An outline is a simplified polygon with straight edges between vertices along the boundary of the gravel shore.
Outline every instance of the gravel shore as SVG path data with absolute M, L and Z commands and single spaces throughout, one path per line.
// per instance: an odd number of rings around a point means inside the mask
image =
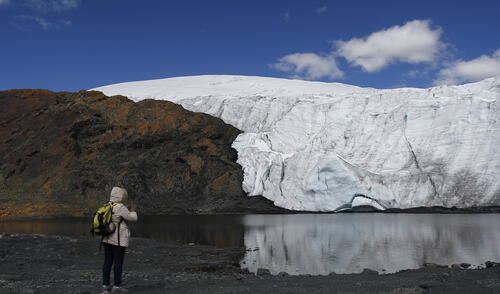
M 353 274 L 321 276 L 291 276 L 284 274 L 273 276 L 263 270 L 256 275 L 239 269 L 239 261 L 245 253 L 244 248 L 218 248 L 193 244 L 164 243 L 149 239 L 133 238 L 125 257 L 124 274 L 124 286 L 132 293 L 379 293 L 500 293 L 500 267 L 495 263 L 487 263 L 488 268 L 480 269 L 447 268 L 430 265 L 422 269 L 402 271 L 395 274 L 380 275 L 375 272 L 367 270 L 359 274 Z M 100 270 L 103 252 L 99 250 L 99 238 L 73 238 L 58 236 L 19 234 L 0 234 L 0 294 L 7 293 L 99 293 L 100 285 Z

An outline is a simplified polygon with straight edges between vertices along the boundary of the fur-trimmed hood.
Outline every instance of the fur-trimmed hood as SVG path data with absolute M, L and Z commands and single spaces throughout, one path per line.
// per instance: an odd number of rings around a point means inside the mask
M 122 203 L 126 201 L 128 196 L 127 190 L 123 188 L 117 187 L 113 187 L 111 191 L 110 198 L 110 202 L 117 203 Z

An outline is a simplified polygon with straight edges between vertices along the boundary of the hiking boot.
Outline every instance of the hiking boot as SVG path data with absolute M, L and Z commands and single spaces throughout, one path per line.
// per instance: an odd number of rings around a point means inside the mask
M 111 290 L 111 293 L 128 293 L 128 290 L 126 288 L 115 286 L 113 286 Z

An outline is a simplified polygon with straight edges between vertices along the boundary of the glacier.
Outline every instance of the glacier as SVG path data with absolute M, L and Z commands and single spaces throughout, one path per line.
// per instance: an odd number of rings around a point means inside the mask
M 244 170 L 243 188 L 250 196 L 261 195 L 271 200 L 278 206 L 292 210 L 309 211 L 336 211 L 363 206 L 369 206 L 379 209 L 431 206 L 462 207 L 500 205 L 500 155 L 498 147 L 500 143 L 500 78 L 491 78 L 475 83 L 456 86 L 441 86 L 424 89 L 412 88 L 386 89 L 365 88 L 337 83 L 329 83 L 261 77 L 205 75 L 123 83 L 94 88 L 108 95 L 124 95 L 135 101 L 146 99 L 168 100 L 181 105 L 186 109 L 215 116 L 243 131 L 232 144 L 238 153 L 238 162 Z

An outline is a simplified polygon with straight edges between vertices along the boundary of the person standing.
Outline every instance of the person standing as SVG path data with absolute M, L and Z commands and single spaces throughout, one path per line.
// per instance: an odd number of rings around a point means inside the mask
M 102 293 L 114 293 L 127 292 L 122 286 L 122 273 L 125 250 L 129 245 L 130 231 L 126 222 L 137 221 L 138 217 L 133 204 L 128 209 L 123 203 L 127 200 L 128 194 L 125 188 L 118 187 L 113 187 L 109 201 L 115 204 L 112 209 L 112 216 L 111 221 L 116 225 L 116 231 L 112 234 L 103 238 L 102 241 L 104 249 L 104 261 L 102 269 Z M 114 284 L 112 288 L 110 285 L 110 280 L 111 270 L 112 266 L 114 273 Z

